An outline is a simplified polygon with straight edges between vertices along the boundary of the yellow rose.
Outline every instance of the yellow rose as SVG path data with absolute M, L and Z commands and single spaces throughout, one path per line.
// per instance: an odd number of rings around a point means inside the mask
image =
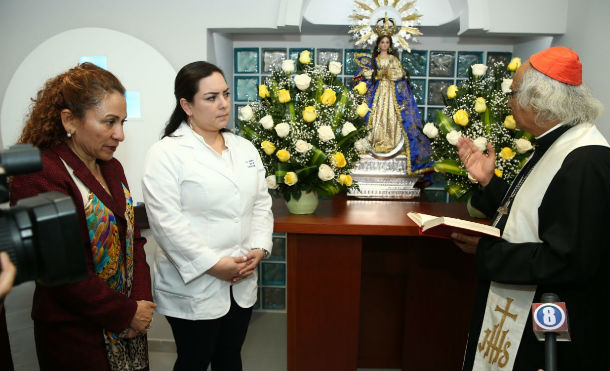
M 495 169 L 494 172 L 497 177 L 502 178 L 503 172 L 501 170 L 497 169 Z
M 450 99 L 456 98 L 458 89 L 459 88 L 455 85 L 450 85 L 447 89 L 447 97 Z
M 517 70 L 521 65 L 521 59 L 518 57 L 514 57 L 507 66 L 508 70 L 513 72 Z
M 300 53 L 299 58 L 299 62 L 303 64 L 307 64 L 311 63 L 311 59 L 310 54 L 311 54 L 309 50 L 304 50 Z
M 277 151 L 276 156 L 281 162 L 287 162 L 290 158 L 291 156 L 289 152 L 285 149 L 280 149 L 282 150 Z
M 478 113 L 483 113 L 487 110 L 486 101 L 483 97 L 477 97 L 475 101 L 474 110 Z
M 514 115 L 507 115 L 505 118 L 504 122 L 504 126 L 508 129 L 512 129 L 511 130 L 516 128 L 516 122 L 513 116 Z
M 314 107 L 312 106 L 308 106 L 303 109 L 302 116 L 304 120 L 304 121 L 309 123 L 314 121 L 317 117 L 317 114 Z
M 289 93 L 289 91 L 285 89 L 281 89 L 278 93 L 278 98 L 280 103 L 286 103 L 291 101 L 290 91 Z
M 348 187 L 352 185 L 353 184 L 353 180 L 351 176 L 346 174 L 340 174 L 338 178 L 338 182 L 342 185 L 348 186 Z
M 368 113 L 369 109 L 368 105 L 365 103 L 363 103 L 356 107 L 356 112 L 360 117 L 364 117 Z
M 367 92 L 366 82 L 361 81 L 353 88 L 358 94 L 363 95 Z
M 263 85 L 259 85 L 258 89 L 259 93 L 258 93 L 260 98 L 262 98 L 262 99 L 270 97 L 270 94 L 266 85 L 262 84 Z
M 284 183 L 288 185 L 289 186 L 291 186 L 297 183 L 298 181 L 298 177 L 296 173 L 294 172 L 287 172 L 285 176 L 284 177 Z
M 321 97 L 320 98 L 321 103 L 325 105 L 329 106 L 334 104 L 336 100 L 336 94 L 334 90 L 330 89 L 325 89 Z
M 344 153 L 338 152 L 332 155 L 333 159 L 333 163 L 336 167 L 341 168 L 345 167 L 346 165 L 346 160 L 343 154 Z
M 266 154 L 268 155 L 272 155 L 275 151 L 276 147 L 275 146 L 272 142 L 268 141 L 264 141 L 261 143 L 261 147 Z
M 462 126 L 466 126 L 469 122 L 469 118 L 468 114 L 465 110 L 461 109 L 460 109 L 453 115 L 453 119 L 455 123 Z
M 505 147 L 500 151 L 500 155 L 503 160 L 509 160 L 513 158 L 515 156 L 516 152 L 514 152 L 511 148 L 507 147 Z

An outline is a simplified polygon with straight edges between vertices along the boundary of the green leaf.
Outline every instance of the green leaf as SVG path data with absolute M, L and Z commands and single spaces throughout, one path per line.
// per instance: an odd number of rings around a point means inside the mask
M 454 182 L 449 181 L 446 187 L 445 188 L 450 195 L 457 199 L 461 198 L 468 193 L 470 189 L 465 187 L 461 184 Z
M 318 166 L 324 163 L 326 160 L 328 156 L 318 148 L 314 146 L 313 146 L 311 150 L 313 154 L 311 159 L 310 162 L 311 165 Z
M 254 129 L 249 125 L 240 125 L 240 131 L 243 137 L 251 141 L 252 141 L 256 138 L 256 134 Z
M 299 200 L 301 196 L 301 190 L 299 189 L 294 189 L 291 193 L 292 197 L 296 200 Z
M 482 115 L 482 121 L 484 125 L 486 133 L 489 134 L 491 131 L 491 118 L 490 109 L 488 108 Z
M 440 110 L 438 110 L 437 113 L 437 123 L 441 132 L 445 135 L 454 130 L 459 130 L 458 126 L 453 121 L 453 120 L 446 115 Z
M 331 197 L 336 194 L 339 193 L 340 189 L 334 182 L 330 181 L 326 181 L 319 185 L 320 190 L 319 192 L 322 196 L 327 197 Z
M 518 139 L 526 139 L 533 143 L 534 140 L 534 136 L 531 134 L 525 131 L 521 130 L 516 130 L 515 138 Z
M 333 129 L 337 127 L 341 120 L 347 100 L 348 96 L 348 92 L 346 88 L 344 87 L 343 87 L 341 92 L 341 96 L 340 97 L 336 103 L 335 112 L 335 114 L 333 118 Z
M 320 98 L 324 90 L 323 83 L 323 81 L 321 77 L 318 77 L 316 80 L 316 84 L 315 101 L 318 102 L 320 101 Z
M 286 117 L 290 122 L 294 122 L 295 120 L 295 108 L 294 103 L 295 102 L 291 101 L 290 102 L 286 104 Z
M 300 180 L 304 179 L 308 177 L 312 174 L 316 172 L 318 170 L 318 166 L 317 165 L 315 166 L 309 166 L 296 170 L 295 172 Z
M 442 173 L 448 173 L 463 176 L 467 176 L 466 170 L 461 167 L 461 162 L 451 159 L 442 159 L 444 160 L 436 161 L 433 165 L 434 169 Z
M 275 177 L 276 175 L 276 180 L 277 184 L 284 183 L 284 177 L 289 170 L 291 169 L 290 164 L 286 163 L 278 163 L 276 166 Z
M 347 141 L 354 137 L 358 132 L 358 130 L 357 130 L 350 132 L 348 135 L 342 138 L 338 141 L 337 147 L 341 149 L 346 141 Z

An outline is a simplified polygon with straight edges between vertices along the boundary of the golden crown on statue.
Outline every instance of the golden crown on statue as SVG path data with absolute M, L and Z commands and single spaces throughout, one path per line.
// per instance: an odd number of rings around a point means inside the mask
M 379 18 L 376 23 L 374 28 L 376 34 L 377 32 L 378 37 L 387 36 L 393 36 L 396 32 L 396 26 L 393 18 L 388 18 L 387 12 L 384 18 Z

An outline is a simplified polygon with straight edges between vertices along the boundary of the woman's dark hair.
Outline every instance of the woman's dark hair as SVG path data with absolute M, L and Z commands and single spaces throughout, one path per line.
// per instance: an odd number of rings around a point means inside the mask
M 29 143 L 41 149 L 49 148 L 66 140 L 66 132 L 62 124 L 61 113 L 62 109 L 69 109 L 76 118 L 83 120 L 86 111 L 95 107 L 102 102 L 105 96 L 114 92 L 124 95 L 125 89 L 119 80 L 110 72 L 93 64 L 86 62 L 75 67 L 47 81 L 42 89 L 37 92 L 36 98 L 32 99 L 33 104 L 26 120 L 25 126 L 18 141 L 20 144 Z
M 164 129 L 163 137 L 170 136 L 173 132 L 177 130 L 181 123 L 187 121 L 187 115 L 182 108 L 179 100 L 183 98 L 192 103 L 195 95 L 199 89 L 199 81 L 211 75 L 215 72 L 219 73 L 224 77 L 222 70 L 215 65 L 204 61 L 196 61 L 188 64 L 181 68 L 175 79 L 174 89 L 174 93 L 176 100 L 176 106 Z
M 372 54 L 373 63 L 373 71 L 371 79 L 374 83 L 376 79 L 378 69 L 377 66 L 376 59 L 380 52 L 379 48 L 379 44 L 384 38 L 388 38 L 390 43 L 390 47 L 388 53 L 398 58 L 397 50 L 393 46 L 393 41 L 391 36 L 385 35 L 377 38 L 376 44 Z M 412 89 L 412 87 L 409 72 L 405 69 L 405 78 L 406 78 L 410 88 Z

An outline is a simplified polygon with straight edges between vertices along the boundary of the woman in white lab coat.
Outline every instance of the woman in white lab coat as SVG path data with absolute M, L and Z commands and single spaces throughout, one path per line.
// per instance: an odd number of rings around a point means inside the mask
M 214 65 L 201 61 L 188 64 L 180 70 L 175 80 L 176 107 L 165 128 L 163 138 L 151 147 L 147 156 L 143 180 L 144 197 L 151 229 L 161 249 L 157 254 L 154 267 L 154 299 L 157 304 L 156 310 L 166 316 L 174 334 L 178 354 L 174 370 L 206 370 L 210 362 L 213 370 L 242 370 L 240 353 L 257 295 L 257 277 L 256 268 L 261 259 L 270 254 L 272 243 L 273 217 L 271 210 L 271 201 L 265 180 L 265 170 L 257 151 L 251 143 L 226 129 L 231 107 L 229 90 L 222 71 Z

